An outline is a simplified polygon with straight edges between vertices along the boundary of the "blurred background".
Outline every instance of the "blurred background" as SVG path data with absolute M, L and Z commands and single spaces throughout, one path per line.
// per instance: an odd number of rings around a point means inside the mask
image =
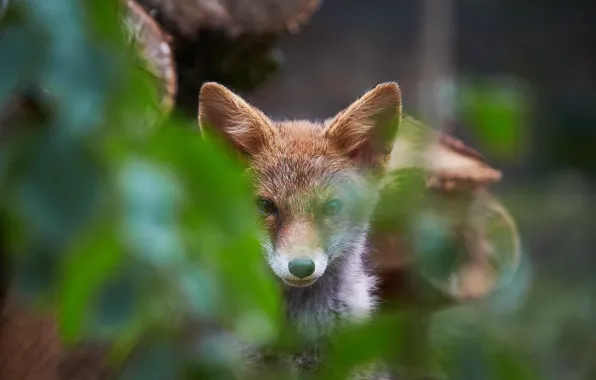
M 455 302 L 439 310 L 415 310 L 409 319 L 398 312 L 337 340 L 353 349 L 332 351 L 338 368 L 370 352 L 397 357 L 436 379 L 596 379 L 596 294 L 593 222 L 596 211 L 596 160 L 591 157 L 596 140 L 596 3 L 579 0 L 253 0 L 0 1 L 0 193 L 1 261 L 0 378 L 10 380 L 105 379 L 105 345 L 114 347 L 110 357 L 119 363 L 141 341 L 139 359 L 126 364 L 125 379 L 181 379 L 182 359 L 192 361 L 195 378 L 229 379 L 232 360 L 225 345 L 194 347 L 179 356 L 188 327 L 187 316 L 200 320 L 199 336 L 216 324 L 232 325 L 250 341 L 274 341 L 282 335 L 278 289 L 267 277 L 257 243 L 246 237 L 253 232 L 252 200 L 236 166 L 210 144 L 196 139 L 197 93 L 204 82 L 216 81 L 230 87 L 273 118 L 327 119 L 380 82 L 397 81 L 402 89 L 405 113 L 479 151 L 491 167 L 502 171 L 503 178 L 489 188 L 517 222 L 523 256 L 519 271 L 503 280 L 506 290 L 474 302 Z M 393 344 L 378 348 L 386 334 L 397 336 Z

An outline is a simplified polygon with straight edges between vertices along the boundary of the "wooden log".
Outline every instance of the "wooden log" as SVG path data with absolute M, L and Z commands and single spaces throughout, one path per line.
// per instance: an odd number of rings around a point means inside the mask
M 165 33 L 157 23 L 142 7 L 132 0 L 126 0 L 126 8 L 122 19 L 131 44 L 140 47 L 139 52 L 142 59 L 145 63 L 148 70 L 158 78 L 159 90 L 162 100 L 162 105 L 165 112 L 169 112 L 173 108 L 177 90 L 177 78 L 172 49 L 170 46 L 172 39 L 170 35 Z
M 243 34 L 265 34 L 269 33 L 278 34 L 286 31 L 297 32 L 300 26 L 309 20 L 311 16 L 318 8 L 320 4 L 320 0 L 141 0 L 143 4 L 172 29 L 188 38 L 194 38 L 201 29 L 220 29 L 232 36 L 237 36 Z
M 152 17 L 171 35 L 178 81 L 178 89 L 175 101 L 176 111 L 185 116 L 194 118 L 197 113 L 197 95 L 202 85 L 208 81 L 220 82 L 240 92 L 250 92 L 266 81 L 278 69 L 280 62 L 275 46 L 280 36 L 287 32 L 296 33 L 301 25 L 305 24 L 319 7 L 321 0 L 137 0 Z

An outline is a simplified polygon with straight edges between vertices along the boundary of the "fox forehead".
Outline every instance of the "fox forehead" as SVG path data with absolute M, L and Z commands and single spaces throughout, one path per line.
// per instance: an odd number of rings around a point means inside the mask
M 276 123 L 275 127 L 279 133 L 265 142 L 263 150 L 253 158 L 251 165 L 251 171 L 256 180 L 256 184 L 261 195 L 280 200 L 298 197 L 313 197 L 342 184 L 348 184 L 357 185 L 359 181 L 356 167 L 336 148 L 323 135 L 324 124 L 305 121 L 285 121 Z

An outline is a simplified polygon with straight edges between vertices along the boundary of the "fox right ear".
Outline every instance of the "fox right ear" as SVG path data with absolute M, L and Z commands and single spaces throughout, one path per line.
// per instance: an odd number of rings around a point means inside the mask
M 202 86 L 199 97 L 199 112 L 198 117 L 201 131 L 204 135 L 210 129 L 218 130 L 229 141 L 246 156 L 253 156 L 259 152 L 269 139 L 275 136 L 276 131 L 271 122 L 262 112 L 251 106 L 240 97 L 222 85 L 209 81 Z
M 367 166 L 374 169 L 385 169 L 391 153 L 401 119 L 401 93 L 397 83 L 389 82 L 377 86 L 369 91 L 330 121 L 324 131 L 326 137 L 331 141 L 344 153 L 361 165 Z

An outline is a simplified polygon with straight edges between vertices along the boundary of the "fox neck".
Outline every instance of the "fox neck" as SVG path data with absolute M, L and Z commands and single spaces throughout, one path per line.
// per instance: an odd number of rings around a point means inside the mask
M 308 339 L 317 338 L 329 333 L 333 327 L 343 323 L 356 322 L 366 319 L 370 315 L 375 303 L 372 291 L 375 285 L 375 278 L 367 272 L 364 262 L 367 251 L 365 235 L 350 252 L 346 252 L 332 263 L 323 276 L 313 284 L 306 288 L 284 287 L 284 294 L 287 314 L 292 327 L 296 328 L 301 337 Z

